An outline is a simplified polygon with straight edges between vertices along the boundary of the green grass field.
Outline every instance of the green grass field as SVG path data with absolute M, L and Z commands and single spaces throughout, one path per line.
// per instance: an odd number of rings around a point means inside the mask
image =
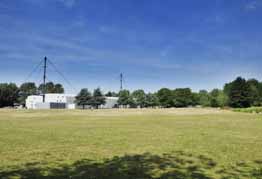
M 262 114 L 255 114 L 241 113 L 212 109 L 132 109 L 120 110 L 111 110 L 77 111 L 52 110 L 42 111 L 18 110 L 0 110 L 0 178 L 57 178 L 61 179 L 74 178 L 101 179 L 105 178 L 114 179 L 148 179 L 152 178 L 163 179 L 201 179 L 216 178 L 220 179 L 238 178 L 249 179 L 262 178 Z
M 235 112 L 239 112 L 254 113 L 258 113 L 262 114 L 262 107 L 251 107 L 249 108 L 240 108 L 234 109 Z

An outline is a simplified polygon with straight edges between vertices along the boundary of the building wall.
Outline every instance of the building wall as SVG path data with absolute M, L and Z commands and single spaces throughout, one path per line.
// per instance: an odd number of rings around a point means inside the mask
M 26 108 L 29 109 L 37 109 L 37 105 L 35 104 L 40 103 L 42 103 L 43 99 L 43 97 L 42 96 L 38 96 L 34 95 L 32 96 L 28 96 L 28 98 L 26 100 Z
M 64 103 L 66 104 L 66 108 L 71 109 L 75 109 L 74 105 L 75 95 L 69 94 L 46 94 L 45 97 L 45 103 L 43 103 L 43 96 L 40 95 L 36 96 L 37 95 L 32 96 L 28 96 L 28 97 L 26 100 L 26 108 L 29 109 L 50 109 L 51 107 L 50 103 Z
M 46 95 L 45 100 L 46 102 L 57 103 L 74 103 L 75 97 L 75 95 L 67 94 L 46 94 L 45 97 Z
M 105 105 L 101 105 L 101 108 L 107 109 L 106 108 L 108 109 L 117 107 L 118 103 L 118 97 L 106 97 L 106 101 Z
M 29 96 L 26 100 L 26 108 L 29 109 L 50 109 L 51 107 L 50 103 L 65 103 L 66 105 L 66 109 L 71 109 L 82 108 L 82 106 L 78 107 L 74 102 L 75 102 L 75 95 L 67 94 L 46 94 L 45 97 L 45 103 L 43 103 L 43 96 Z M 118 102 L 118 97 L 106 97 L 106 103 L 105 105 L 101 105 L 100 108 L 108 109 L 116 107 L 118 105 L 117 100 Z M 86 106 L 86 108 L 90 108 L 90 106 Z
M 33 109 L 50 109 L 50 103 L 47 103 L 39 102 L 35 104 L 35 108 Z

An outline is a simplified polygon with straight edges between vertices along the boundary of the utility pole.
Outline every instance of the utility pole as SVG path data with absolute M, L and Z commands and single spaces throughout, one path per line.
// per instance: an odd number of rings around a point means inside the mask
M 120 91 L 124 90 L 123 89 L 123 74 L 121 72 L 120 77 Z
M 47 62 L 47 57 L 45 57 L 44 60 L 44 68 L 43 83 L 43 104 L 45 101 L 46 87 L 46 76 Z

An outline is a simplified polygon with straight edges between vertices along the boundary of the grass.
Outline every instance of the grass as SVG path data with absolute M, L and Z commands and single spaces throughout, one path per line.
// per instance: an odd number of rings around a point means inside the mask
M 261 114 L 262 112 L 262 107 L 252 107 L 248 108 L 238 108 L 233 110 L 233 111 L 238 112 L 253 113 L 257 113 Z
M 98 178 L 121 179 L 147 179 L 151 178 L 162 179 L 172 178 L 179 179 L 202 179 L 213 178 L 224 179 L 237 178 L 262 179 L 262 116 L 258 114 L 238 113 L 214 109 L 131 109 L 117 110 L 91 110 L 81 111 L 75 110 L 71 111 L 57 110 L 36 111 L 26 110 L 0 110 L 0 178 L 87 178 L 94 179 Z

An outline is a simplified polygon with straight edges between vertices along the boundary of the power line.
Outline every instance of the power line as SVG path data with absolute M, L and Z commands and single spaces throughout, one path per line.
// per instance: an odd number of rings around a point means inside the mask
M 43 61 L 41 60 L 33 69 L 28 75 L 23 82 L 25 82 L 32 77 L 33 73 L 37 72 L 35 71 L 39 69 L 38 68 L 42 65 Z
M 64 74 L 63 76 L 63 73 L 59 71 L 55 64 L 51 61 L 49 59 L 47 60 L 50 65 L 52 66 L 55 71 L 56 72 L 60 75 L 67 84 L 76 92 L 78 91 L 76 89 L 72 84 L 65 76 Z
M 32 70 L 22 82 L 21 84 L 26 83 L 39 68 L 40 70 L 40 66 L 41 66 L 43 61 L 41 60 Z M 19 87 L 14 93 L 14 94 L 19 93 L 20 89 Z

